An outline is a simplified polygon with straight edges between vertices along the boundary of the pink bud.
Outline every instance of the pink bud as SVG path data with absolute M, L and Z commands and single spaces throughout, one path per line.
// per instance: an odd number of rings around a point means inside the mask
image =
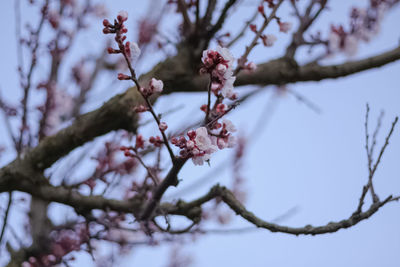
M 264 6 L 263 5 L 259 5 L 258 8 L 258 12 L 262 14 L 264 17 L 265 13 L 264 10 Z
M 125 11 L 120 11 L 117 16 L 118 21 L 121 23 L 127 20 L 128 18 L 128 13 Z
M 110 47 L 108 47 L 107 50 L 108 53 L 111 54 L 116 54 L 120 52 L 119 50 L 114 49 Z
M 219 103 L 216 108 L 216 111 L 219 113 L 224 113 L 226 109 L 226 105 L 222 103 Z
M 251 26 L 249 26 L 251 30 L 251 31 L 256 32 L 257 32 L 257 28 L 256 25 L 252 24 L 249 25 Z
M 130 76 L 120 73 L 118 73 L 118 79 L 121 80 L 129 80 L 132 78 Z
M 161 122 L 159 125 L 159 129 L 162 131 L 165 131 L 168 127 L 168 126 L 165 122 Z
M 103 22 L 103 26 L 105 27 L 109 27 L 111 25 L 109 21 L 106 19 L 104 19 Z

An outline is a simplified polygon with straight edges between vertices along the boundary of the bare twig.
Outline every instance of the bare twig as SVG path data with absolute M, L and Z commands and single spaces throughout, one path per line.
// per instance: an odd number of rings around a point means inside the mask
M 243 37 L 246 31 L 249 27 L 255 20 L 256 19 L 258 14 L 259 14 L 258 10 L 256 10 L 250 19 L 245 23 L 243 27 L 239 32 L 227 45 L 228 48 L 232 46 L 239 40 Z M 260 4 L 262 4 L 264 1 L 265 0 L 261 0 Z
M 9 197 L 7 206 L 5 212 L 4 216 L 3 221 L 2 229 L 0 235 L 0 243 L 1 245 L 4 235 L 7 225 L 8 218 L 12 203 L 12 192 L 9 192 Z
M 22 107 L 21 130 L 17 146 L 16 148 L 19 154 L 21 153 L 22 149 L 22 144 L 25 132 L 27 127 L 28 115 L 28 104 L 29 94 L 31 87 L 31 81 L 34 69 L 37 63 L 37 50 L 39 47 L 39 37 L 43 27 L 49 2 L 49 0 L 46 0 L 42 8 L 42 12 L 38 27 L 37 27 L 36 31 L 32 33 L 32 38 L 34 38 L 34 44 L 31 51 L 31 61 L 30 66 L 27 73 L 25 82 L 20 84 L 23 84 L 23 90 L 24 94 L 21 103 L 22 103 Z
M 256 34 L 251 42 L 246 48 L 244 54 L 240 57 L 240 61 L 244 63 L 246 62 L 249 55 L 252 50 L 257 44 L 259 39 L 262 35 L 264 31 L 271 21 L 275 18 L 277 10 L 278 10 L 280 6 L 283 2 L 283 0 L 279 0 L 279 1 L 273 8 L 270 14 L 270 15 L 265 17 L 264 22 L 260 29 L 256 32 Z M 236 76 L 243 67 L 240 63 L 235 70 L 234 72 L 234 76 Z

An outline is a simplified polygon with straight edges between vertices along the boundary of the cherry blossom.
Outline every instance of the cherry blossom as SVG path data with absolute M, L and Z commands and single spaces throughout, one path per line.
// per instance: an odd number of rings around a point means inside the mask
M 132 63 L 135 63 L 139 57 L 141 53 L 141 51 L 137 43 L 133 42 L 127 42 L 125 47 L 125 51 L 129 59 Z
M 205 161 L 210 160 L 212 154 L 219 149 L 230 148 L 234 146 L 237 142 L 237 139 L 231 134 L 236 131 L 236 127 L 232 123 L 231 121 L 225 119 L 220 123 L 216 123 L 218 129 L 214 129 L 209 133 L 206 127 L 200 127 L 195 130 L 192 130 L 187 133 L 189 140 L 182 136 L 178 138 L 172 138 L 171 143 L 180 148 L 181 148 L 180 155 L 184 158 L 192 158 L 193 163 L 196 165 L 203 165 Z
M 235 59 L 228 49 L 220 46 L 217 46 L 216 50 L 207 50 L 203 51 L 202 61 L 204 65 L 200 71 L 203 73 L 211 73 L 211 89 L 216 96 L 220 94 L 224 97 L 234 99 L 236 95 L 233 90 L 233 85 L 236 78 L 233 74 L 233 64 Z
M 268 47 L 269 47 L 273 46 L 275 42 L 277 39 L 277 37 L 275 35 L 271 34 L 265 34 L 267 35 L 262 35 L 261 38 L 263 42 L 264 45 Z
M 161 122 L 159 125 L 159 129 L 162 131 L 165 131 L 168 127 L 168 126 L 165 122 Z
M 154 78 L 152 78 L 149 84 L 149 85 L 153 92 L 157 93 L 161 93 L 163 89 L 163 85 L 164 86 L 162 81 L 160 80 L 158 80 Z
M 255 71 L 257 69 L 257 65 L 253 62 L 249 62 L 245 67 L 245 69 L 249 70 L 250 71 Z
M 292 23 L 288 22 L 280 22 L 278 23 L 279 27 L 279 30 L 282 32 L 287 33 L 292 27 Z
M 147 87 L 141 87 L 140 90 L 144 97 L 148 97 L 155 93 L 161 93 L 163 89 L 163 82 L 154 78 L 152 78 L 149 83 Z

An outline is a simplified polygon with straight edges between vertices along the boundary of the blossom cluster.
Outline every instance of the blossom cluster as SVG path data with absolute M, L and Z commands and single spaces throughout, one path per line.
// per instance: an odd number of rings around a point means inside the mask
M 371 1 L 370 6 L 366 8 L 353 8 L 350 15 L 350 26 L 348 31 L 342 26 L 332 26 L 328 41 L 328 48 L 330 53 L 339 52 L 344 52 L 347 56 L 352 56 L 357 53 L 359 44 L 362 41 L 367 42 L 379 32 L 381 23 L 385 13 L 390 7 L 392 5 L 391 1 Z
M 204 66 L 200 69 L 200 73 L 209 73 L 211 78 L 211 91 L 217 96 L 221 95 L 222 96 L 233 100 L 237 98 L 237 94 L 233 90 L 233 85 L 236 78 L 233 74 L 233 66 L 234 58 L 228 49 L 217 46 L 216 50 L 207 50 L 203 51 L 202 60 Z
M 251 31 L 258 35 L 259 33 L 259 37 L 263 43 L 264 46 L 269 47 L 273 46 L 277 39 L 276 35 L 270 34 L 262 34 L 263 28 L 259 30 L 258 30 L 256 25 L 254 24 L 250 24 L 249 27 Z M 282 22 L 280 18 L 275 16 L 276 17 L 274 17 L 279 27 L 279 31 L 284 33 L 288 33 L 288 32 L 292 27 L 292 23 L 290 22 Z M 269 19 L 265 13 L 264 6 L 263 2 L 262 4 L 258 6 L 258 12 L 262 15 L 266 22 Z M 270 1 L 265 1 L 269 4 L 268 5 L 269 8 L 273 8 L 275 5 L 272 0 Z
M 143 149 L 150 144 L 156 147 L 161 147 L 164 143 L 163 139 L 159 136 L 150 136 L 148 140 L 145 139 L 142 134 L 137 134 L 136 137 L 135 145 L 134 147 L 130 146 L 126 147 L 127 146 L 122 146 L 121 145 L 120 150 L 124 152 L 125 156 L 132 157 L 136 157 L 136 154 L 139 149 Z M 162 122 L 160 124 L 162 128 L 163 127 L 167 128 L 166 123 Z
M 131 72 L 131 75 L 120 73 L 118 75 L 118 80 L 133 80 L 138 87 L 140 92 L 144 98 L 148 98 L 150 96 L 155 93 L 161 93 L 163 89 L 164 85 L 162 81 L 154 78 L 151 79 L 147 87 L 140 87 L 137 81 L 136 75 L 134 70 L 131 65 L 137 60 L 140 55 L 141 51 L 138 45 L 134 42 L 125 42 L 126 38 L 127 29 L 123 23 L 128 20 L 128 15 L 126 11 L 120 11 L 117 16 L 117 20 L 114 20 L 114 24 L 112 24 L 106 19 L 103 20 L 103 27 L 104 25 L 103 34 L 115 34 L 115 40 L 117 43 L 119 49 L 115 49 L 111 47 L 108 48 L 108 53 L 113 54 L 117 54 L 121 53 L 125 58 L 128 64 L 128 66 Z M 151 107 L 140 106 L 135 109 L 135 111 L 140 112 L 149 111 Z
M 128 15 L 126 11 L 120 11 L 118 14 L 116 19 L 113 24 L 106 19 L 103 20 L 103 27 L 104 25 L 103 34 L 115 34 L 115 40 L 118 44 L 119 49 L 115 49 L 110 47 L 107 49 L 109 54 L 115 54 L 122 53 L 132 64 L 136 61 L 140 55 L 141 51 L 138 45 L 134 42 L 128 42 L 130 41 L 125 42 L 126 38 L 126 34 L 129 30 L 125 27 L 124 22 L 128 20 Z M 120 79 L 120 74 L 119 77 Z
M 21 266 L 24 267 L 41 267 L 54 266 L 62 261 L 64 256 L 73 251 L 79 251 L 82 244 L 86 243 L 89 237 L 89 233 L 86 226 L 76 226 L 74 230 L 62 230 L 56 233 L 53 237 L 53 242 L 51 245 L 51 253 L 37 257 L 29 257 L 28 261 L 23 262 Z
M 236 131 L 236 129 L 231 121 L 224 119 L 222 123 L 216 123 L 215 129 L 214 129 L 209 132 L 206 127 L 200 127 L 195 130 L 191 130 L 187 132 L 188 140 L 183 135 L 178 138 L 172 138 L 171 143 L 180 148 L 180 156 L 183 158 L 192 158 L 193 163 L 196 165 L 203 165 L 204 162 L 210 160 L 211 154 L 215 152 L 219 149 L 230 148 L 234 146 L 236 142 L 236 138 L 231 134 Z

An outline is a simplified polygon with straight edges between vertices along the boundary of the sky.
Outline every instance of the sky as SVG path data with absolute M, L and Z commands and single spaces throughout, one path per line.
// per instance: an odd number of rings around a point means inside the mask
M 280 223 L 291 226 L 322 225 L 349 217 L 356 208 L 361 191 L 368 178 L 364 133 L 365 105 L 369 103 L 372 129 L 381 110 L 385 110 L 385 115 L 381 132 L 378 138 L 378 149 L 382 143 L 395 116 L 400 115 L 400 101 L 399 84 L 400 62 L 395 62 L 381 68 L 370 70 L 341 79 L 301 83 L 288 86 L 292 90 L 303 95 L 322 110 L 318 114 L 289 94 L 271 99 L 272 89 L 268 87 L 261 93 L 242 105 L 228 117 L 239 127 L 239 132 L 250 136 L 243 173 L 248 194 L 246 207 L 263 219 L 272 220 L 290 210 L 297 210 Z M 192 266 L 255 266 L 322 266 L 326 267 L 341 266 L 397 266 L 400 261 L 400 203 L 390 203 L 369 219 L 351 228 L 320 236 L 294 236 L 261 230 L 247 231 L 242 233 L 212 234 L 197 237 L 194 242 L 186 242 L 179 249 L 194 260 Z M 17 96 L 18 78 L 15 69 L 16 63 L 13 10 L 13 1 L 3 1 L 0 5 L 0 19 L 2 25 L 10 25 L 3 28 L 3 37 L 0 46 L 0 86 L 2 95 L 11 99 Z M 382 199 L 391 194 L 400 195 L 400 130 L 396 129 L 375 178 L 375 189 Z M 386 15 L 380 34 L 369 43 L 361 46 L 355 59 L 387 51 L 399 44 L 400 31 L 399 24 L 400 7 L 398 7 Z M 119 260 L 118 266 L 135 266 L 162 267 L 167 265 L 171 249 L 170 243 L 155 247 L 139 247 Z M 331 23 L 346 22 L 351 5 L 365 6 L 367 0 L 351 1 L 332 1 L 331 8 L 317 21 L 315 29 L 327 30 Z M 290 35 L 278 34 L 278 42 L 271 48 L 257 47 L 249 58 L 256 62 L 261 62 L 279 56 Z M 177 94 L 164 97 L 157 102 L 156 109 L 166 110 L 170 104 L 193 103 L 185 108 L 192 112 L 204 93 L 185 95 Z M 110 8 L 110 18 L 120 10 L 127 10 L 131 17 L 140 16 L 146 9 L 145 1 L 106 1 Z M 181 173 L 181 188 L 188 186 L 210 172 L 209 166 L 195 167 L 190 162 Z M 228 184 L 231 172 L 227 170 L 196 187 L 195 191 L 182 195 L 185 199 L 190 200 L 205 193 L 210 186 L 217 183 Z M 255 7 L 258 1 L 245 1 L 245 8 L 229 17 L 227 24 L 232 29 L 239 28 Z M 234 229 L 252 226 L 241 218 L 233 217 L 232 223 L 223 229 Z M 229 152 L 221 151 L 212 159 L 211 169 L 230 156 Z M 89 255 L 80 255 L 72 266 L 89 266 Z M 155 60 L 151 58 L 141 65 L 142 72 L 151 67 Z M 271 102 L 273 113 L 270 117 L 263 115 L 262 111 Z M 35 19 L 34 13 L 28 9 L 23 9 L 24 19 Z M 239 45 L 231 51 L 237 56 L 242 54 L 245 46 Z M 91 32 L 94 43 L 104 37 L 99 33 Z M 168 117 L 172 126 L 180 120 L 178 115 Z M 324 63 L 340 62 L 348 58 L 339 56 Z M 6 136 L 4 130 L 0 129 L 0 139 L 5 140 Z M 174 190 L 168 190 L 167 197 L 174 198 Z M 289 11 L 285 5 L 280 12 L 285 15 Z M 100 99 L 93 106 L 98 105 L 107 99 Z M 299 61 L 305 60 L 307 55 L 303 53 Z M 221 226 L 210 224 L 209 228 L 214 229 Z M 16 214 L 12 220 L 19 220 Z M 251 135 L 254 129 L 258 134 Z M 176 21 L 165 21 L 171 24 Z

